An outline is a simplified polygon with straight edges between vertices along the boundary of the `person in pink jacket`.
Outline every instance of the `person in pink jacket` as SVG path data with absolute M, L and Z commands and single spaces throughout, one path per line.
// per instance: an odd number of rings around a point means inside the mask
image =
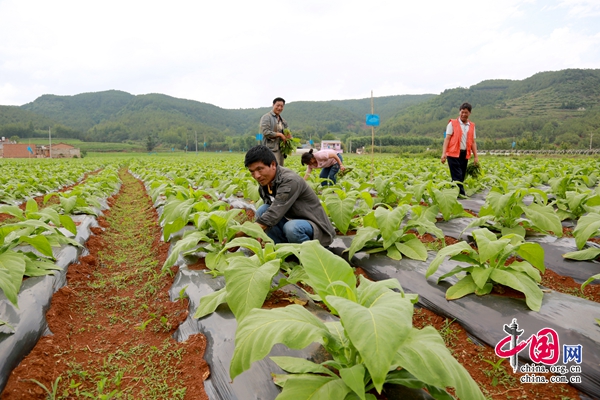
M 313 148 L 309 152 L 302 154 L 301 161 L 302 165 L 307 165 L 307 169 L 304 177 L 304 181 L 308 179 L 313 169 L 322 168 L 320 175 L 320 178 L 327 179 L 321 183 L 322 186 L 331 185 L 336 183 L 337 174 L 340 170 L 344 171 L 345 169 L 342 156 L 334 150 L 329 150 L 329 149 L 318 151 L 313 153 Z

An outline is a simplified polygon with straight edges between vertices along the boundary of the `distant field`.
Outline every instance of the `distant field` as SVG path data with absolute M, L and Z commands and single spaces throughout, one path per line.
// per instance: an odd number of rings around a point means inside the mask
M 68 139 L 52 138 L 52 144 L 63 143 L 68 144 L 76 147 L 85 152 L 145 152 L 145 146 L 141 144 L 120 143 L 98 142 L 86 142 L 76 139 Z M 35 139 L 23 139 L 21 143 L 29 143 L 39 145 L 48 145 L 48 139 Z

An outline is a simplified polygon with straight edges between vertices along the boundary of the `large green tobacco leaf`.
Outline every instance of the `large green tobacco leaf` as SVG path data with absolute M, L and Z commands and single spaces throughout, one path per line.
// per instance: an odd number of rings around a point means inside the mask
M 477 292 L 478 286 L 471 275 L 466 275 L 455 284 L 449 288 L 447 290 L 445 295 L 447 300 L 452 300 L 460 298 L 472 293 Z
M 477 285 L 478 288 L 482 289 L 488 281 L 490 275 L 493 269 L 489 267 L 472 267 L 470 271 L 473 282 Z M 448 297 L 448 293 L 446 293 L 447 299 Z M 463 278 L 463 280 L 467 278 Z
M 575 239 L 577 247 L 581 250 L 589 238 L 596 235 L 600 229 L 600 213 L 590 213 L 583 216 L 578 220 L 577 225 L 573 232 Z
M 215 211 L 211 213 L 208 220 L 212 228 L 216 231 L 219 242 L 222 242 L 228 236 L 228 232 L 230 225 L 238 223 L 233 218 L 238 215 L 243 211 L 240 209 L 233 209 L 228 211 Z
M 353 214 L 354 207 L 356 203 L 356 197 L 354 196 L 342 199 L 336 194 L 332 194 L 325 197 L 325 203 L 329 214 L 335 227 L 344 235 L 345 235 L 349 227 Z
M 495 235 L 486 228 L 474 230 L 472 233 L 476 241 L 479 254 L 479 260 L 482 264 L 489 261 L 495 267 L 495 260 L 510 243 L 510 239 L 497 239 Z
M 184 225 L 187 224 L 190 215 L 193 210 L 195 199 L 193 198 L 185 200 L 181 200 L 176 198 L 171 198 L 165 205 L 160 220 L 166 224 L 173 222 L 179 219 L 183 221 Z
M 75 235 L 77 234 L 77 229 L 75 224 L 70 216 L 61 214 L 60 216 L 59 214 L 59 220 L 61 225 L 70 232 Z
M 210 294 L 206 295 L 201 298 L 198 306 L 192 318 L 198 319 L 214 312 L 219 305 L 225 303 L 226 301 L 227 292 L 226 288 L 223 288 Z
M 542 272 L 546 271 L 545 270 L 544 259 L 544 249 L 537 243 L 530 243 L 529 242 L 520 244 L 516 250 L 517 254 L 525 260 L 532 264 L 535 267 Z
M 334 296 L 328 296 L 327 299 L 338 311 L 346 331 L 352 343 L 358 351 L 371 376 L 375 388 L 381 393 L 385 378 L 392 365 L 394 354 L 405 336 L 410 330 L 412 326 L 412 303 L 400 294 L 389 291 L 382 295 L 368 307 L 364 307 L 350 300 Z
M 592 276 L 585 281 L 581 286 L 581 291 L 583 292 L 586 286 L 595 280 L 600 280 L 600 274 L 595 274 L 597 275 Z
M 351 389 L 338 377 L 322 376 L 311 374 L 301 374 L 288 377 L 285 382 L 282 393 L 277 396 L 275 400 L 344 400 Z
M 207 236 L 206 236 L 204 232 L 196 231 L 190 231 L 181 239 L 177 242 L 171 251 L 171 253 L 163 265 L 162 269 L 168 268 L 175 264 L 180 254 L 191 250 L 197 247 L 199 242 L 204 241 L 212 242 Z
M 5 205 L 0 205 L 0 214 L 7 214 L 17 218 L 20 220 L 24 219 L 23 215 L 23 211 L 17 206 Z
M 395 354 L 394 364 L 400 366 L 405 369 L 417 379 L 429 385 L 439 388 L 454 387 L 458 398 L 463 399 L 476 400 L 485 398 L 478 386 L 464 367 L 453 358 L 439 334 L 433 327 L 428 326 L 421 330 L 413 328 L 402 337 L 402 341 Z
M 375 217 L 383 239 L 386 241 L 391 240 L 395 242 L 396 241 L 392 239 L 398 231 L 401 223 L 409 208 L 409 205 L 402 205 L 391 210 L 391 211 L 384 207 L 379 207 L 375 209 Z M 383 245 L 387 248 L 390 245 Z
M 453 216 L 462 214 L 464 210 L 461 204 L 457 200 L 458 188 L 443 189 L 441 190 L 433 188 L 431 191 L 434 204 L 438 206 L 441 213 L 445 221 L 449 220 Z
M 349 259 L 352 259 L 353 255 L 364 247 L 367 242 L 374 239 L 380 234 L 380 230 L 376 228 L 372 227 L 363 227 L 358 229 L 356 234 L 354 237 L 348 250 L 349 254 Z
M 443 248 L 439 251 L 434 259 L 430 264 L 426 272 L 426 278 L 430 276 L 436 272 L 439 267 L 446 257 L 450 256 L 451 257 L 462 253 L 466 253 L 475 257 L 477 257 L 477 254 L 466 242 L 462 241 Z
M 176 219 L 169 221 L 164 225 L 163 232 L 163 237 L 164 241 L 170 241 L 171 239 L 171 235 L 177 232 L 187 225 L 187 222 L 183 220 L 185 219 L 180 218 L 176 218 Z
M 390 372 L 386 378 L 386 384 L 391 384 L 400 385 L 415 389 L 419 389 L 426 388 L 430 396 L 437 400 L 454 400 L 454 398 L 444 390 L 424 383 L 417 379 L 413 376 L 407 370 L 403 369 L 404 370 L 397 370 Z
M 19 237 L 19 241 L 28 243 L 42 254 L 50 258 L 54 258 L 52 251 L 52 249 L 47 237 L 44 235 L 37 235 L 32 237 L 26 236 Z
M 227 292 L 227 302 L 239 323 L 252 308 L 260 308 L 263 304 L 270 290 L 273 277 L 280 268 L 281 260 L 277 259 L 261 264 L 257 257 L 246 258 L 244 257 L 235 257 L 230 260 L 228 268 L 224 270 Z
M 230 366 L 230 375 L 232 379 L 249 368 L 253 362 L 263 359 L 271 350 L 275 344 L 281 343 L 292 349 L 302 349 L 314 342 L 323 343 L 330 338 L 329 330 L 321 320 L 299 305 L 290 305 L 284 308 L 267 310 L 259 309 L 253 309 L 248 314 L 239 324 L 236 333 L 234 354 Z
M 252 238 L 261 239 L 265 243 L 273 243 L 273 241 L 264 231 L 259 224 L 249 221 L 245 221 L 242 225 L 235 228 Z
M 358 302 L 361 306 L 369 307 L 380 298 L 383 294 L 387 293 L 391 290 L 396 290 L 401 293 L 402 296 L 407 298 L 412 302 L 416 295 L 406 295 L 397 279 L 388 279 L 374 282 L 360 275 L 360 283 L 357 288 Z
M 543 297 L 543 293 L 534 280 L 530 278 L 527 274 L 509 269 L 504 270 L 502 269 L 494 269 L 490 276 L 493 281 L 504 285 L 521 292 L 526 296 L 526 303 L 529 308 L 535 311 L 539 311 L 541 307 Z
M 17 303 L 18 294 L 26 267 L 26 256 L 22 254 L 9 250 L 0 255 L 0 287 L 9 301 L 10 300 L 16 307 Z
M 63 210 L 65 214 L 71 214 L 75 207 L 78 199 L 77 196 L 66 197 L 64 196 L 59 196 L 60 203 Z
M 361 400 L 365 400 L 365 385 L 364 381 L 365 377 L 365 366 L 362 364 L 357 364 L 353 366 L 348 368 L 343 368 L 339 370 L 340 376 L 345 384 L 352 389 L 353 392 L 358 395 Z
M 303 243 L 300 248 L 300 260 L 309 278 L 311 286 L 322 299 L 326 300 L 326 296 L 331 295 L 347 298 L 352 300 L 356 300 L 356 279 L 353 270 L 347 262 L 321 246 L 318 241 L 314 240 Z M 344 284 L 337 284 L 339 282 Z
M 600 256 L 600 248 L 590 247 L 586 249 L 573 252 L 569 252 L 562 255 L 565 258 L 576 260 L 578 261 L 593 260 Z
M 26 261 L 26 268 L 24 274 L 26 276 L 33 277 L 37 276 L 50 275 L 54 275 L 56 270 L 60 270 L 62 268 L 51 262 L 44 260 L 34 260 L 27 256 Z
M 394 243 L 399 252 L 412 259 L 424 261 L 427 259 L 427 250 L 424 244 L 417 238 L 413 234 L 408 234 L 402 239 L 409 239 L 404 242 L 400 241 Z M 412 239 L 409 238 L 412 237 Z
M 533 203 L 523 209 L 526 215 L 531 221 L 535 227 L 545 232 L 551 232 L 558 237 L 562 237 L 562 225 L 560 219 L 552 207 L 553 206 L 543 206 Z
M 324 366 L 302 358 L 293 357 L 285 356 L 273 356 L 269 358 L 276 363 L 280 368 L 289 373 L 298 374 L 311 373 L 328 375 L 332 376 L 336 376 L 332 371 L 328 369 Z
M 517 261 L 510 263 L 507 268 L 527 274 L 528 276 L 536 282 L 541 282 L 541 278 L 540 271 L 533 266 L 527 261 Z

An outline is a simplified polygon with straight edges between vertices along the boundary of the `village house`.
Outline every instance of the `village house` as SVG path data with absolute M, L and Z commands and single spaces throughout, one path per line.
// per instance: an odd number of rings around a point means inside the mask
M 80 149 L 68 144 L 62 143 L 58 143 L 56 144 L 52 144 L 52 155 L 51 153 L 52 158 L 81 158 Z M 41 152 L 43 155 L 43 157 L 50 157 L 48 146 L 41 146 Z
M 50 156 L 49 146 L 39 146 L 34 144 L 22 143 L 17 143 L 4 138 L 0 138 L 0 158 L 49 158 Z M 81 156 L 80 149 L 70 145 L 62 143 L 52 145 L 51 158 L 80 158 Z
M 328 149 L 337 151 L 339 153 L 343 153 L 341 140 L 323 140 L 322 142 L 321 140 L 321 145 L 320 150 L 323 150 Z

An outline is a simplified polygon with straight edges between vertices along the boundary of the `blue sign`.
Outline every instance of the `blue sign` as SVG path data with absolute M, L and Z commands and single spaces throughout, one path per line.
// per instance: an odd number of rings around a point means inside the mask
M 262 141 L 263 139 L 263 135 L 262 133 L 258 133 L 256 136 L 256 140 L 258 141 Z
M 32 155 L 33 153 L 33 152 L 30 146 L 28 146 L 27 149 Z
M 375 114 L 367 114 L 366 117 L 366 125 L 369 126 L 379 126 L 380 122 L 380 120 L 379 115 Z
M 309 140 L 310 145 L 314 145 L 314 141 L 313 140 Z
M 207 143 L 205 142 L 204 141 L 203 145 L 206 149 L 207 146 Z
M 512 143 L 512 148 L 515 148 L 516 147 L 516 143 L 514 140 Z

